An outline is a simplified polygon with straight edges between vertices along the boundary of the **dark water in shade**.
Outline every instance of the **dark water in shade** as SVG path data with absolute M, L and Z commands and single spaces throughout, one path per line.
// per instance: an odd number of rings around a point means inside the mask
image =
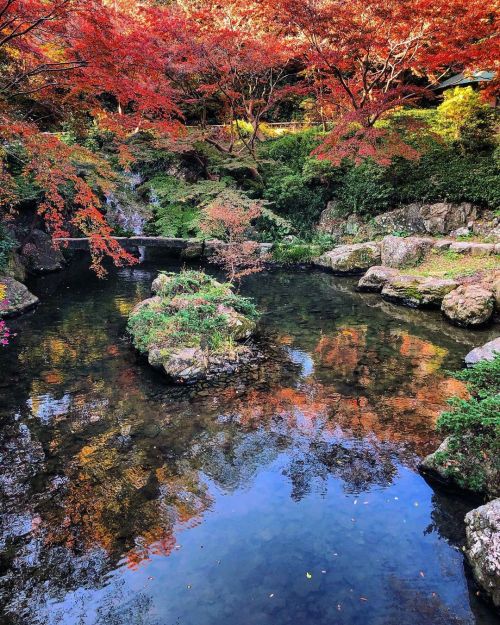
M 489 332 L 467 333 L 447 326 L 438 315 L 398 308 L 352 290 L 353 281 L 321 273 L 278 271 L 252 278 L 243 286 L 263 310 L 264 342 L 276 343 L 275 356 L 251 380 L 236 380 L 231 387 L 179 392 L 137 358 L 124 338 L 126 316 L 133 304 L 146 296 L 157 267 L 168 268 L 167 262 L 118 272 L 104 282 L 75 270 L 41 279 L 31 286 L 44 301 L 36 312 L 11 324 L 18 336 L 0 355 L 0 441 L 1 473 L 0 568 L 2 625 L 51 625 L 498 625 L 500 620 L 477 596 L 462 557 L 463 516 L 475 503 L 433 490 L 414 470 L 420 457 L 437 446 L 433 426 L 446 397 L 463 389 L 443 371 L 458 367 L 468 349 L 489 339 Z

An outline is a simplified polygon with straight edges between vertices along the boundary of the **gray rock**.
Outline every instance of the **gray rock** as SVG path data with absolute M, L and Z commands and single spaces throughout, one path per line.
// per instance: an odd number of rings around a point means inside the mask
M 396 274 L 389 277 L 385 285 L 382 290 L 382 296 L 386 299 L 398 303 L 412 307 L 439 307 L 447 294 L 457 288 L 458 284 L 453 280 L 433 278 L 425 278 L 417 276 L 402 275 Z
M 481 285 L 473 284 L 469 285 L 463 285 L 452 291 L 444 297 L 441 308 L 446 318 L 455 324 L 464 327 L 475 327 L 483 325 L 489 322 L 493 316 L 495 299 L 492 292 L 483 288 Z
M 375 242 L 357 244 L 340 246 L 331 251 L 325 253 L 320 257 L 312 261 L 318 266 L 330 269 L 334 272 L 340 274 L 354 274 L 363 272 L 375 265 L 380 265 L 381 258 L 380 253 L 380 244 Z
M 151 287 L 152 292 L 156 294 L 161 292 L 166 285 L 173 280 L 172 276 L 163 273 L 159 273 L 157 277 L 154 280 Z
M 500 609 L 500 499 L 496 499 L 469 512 L 465 518 L 467 544 L 465 552 L 476 580 L 490 598 L 496 607 Z
M 5 272 L 9 276 L 20 282 L 24 282 L 26 278 L 26 268 L 23 262 L 21 256 L 15 251 L 10 254 Z
M 434 245 L 434 241 L 430 238 L 414 237 L 403 238 L 392 236 L 387 236 L 382 240 L 381 253 L 382 264 L 390 267 L 401 268 L 414 266 L 420 263 L 428 254 Z
M 441 240 L 437 240 L 434 244 L 434 249 L 440 251 L 444 251 L 448 250 L 453 242 L 453 241 L 448 239 L 445 239 Z
M 448 436 L 440 445 L 437 450 L 424 458 L 419 465 L 419 470 L 425 475 L 435 481 L 450 487 L 458 488 L 458 484 L 453 479 L 447 470 L 447 468 L 442 459 L 443 454 L 446 454 L 449 449 L 450 439 Z
M 375 266 L 370 268 L 362 278 L 358 281 L 358 289 L 362 291 L 371 292 L 381 292 L 383 288 L 391 277 L 397 276 L 397 270 L 393 268 L 381 266 Z
M 457 237 L 462 237 L 470 235 L 471 231 L 468 227 L 462 227 L 450 232 L 450 236 Z
M 453 242 L 450 247 L 450 251 L 457 253 L 462 254 L 477 256 L 487 256 L 491 255 L 495 253 L 495 244 L 489 244 L 470 242 Z
M 0 283 L 6 287 L 5 299 L 7 303 L 0 308 L 0 317 L 10 317 L 19 315 L 32 309 L 39 303 L 39 299 L 28 290 L 26 286 L 9 276 L 0 277 Z
M 51 237 L 46 233 L 40 230 L 35 229 L 31 234 L 29 240 L 22 246 L 21 255 L 28 271 L 35 274 L 49 273 L 63 269 L 66 264 L 64 257 L 60 249 L 54 247 Z
M 445 203 L 424 204 L 414 203 L 375 217 L 373 226 L 382 234 L 388 234 L 392 232 L 407 232 L 413 234 L 448 234 L 452 231 L 464 226 L 477 218 L 478 211 L 476 207 L 468 203 L 457 204 Z
M 483 345 L 472 350 L 467 354 L 465 358 L 465 362 L 467 366 L 472 366 L 476 364 L 481 361 L 486 360 L 490 361 L 494 360 L 495 353 L 500 353 L 500 337 L 498 337 Z

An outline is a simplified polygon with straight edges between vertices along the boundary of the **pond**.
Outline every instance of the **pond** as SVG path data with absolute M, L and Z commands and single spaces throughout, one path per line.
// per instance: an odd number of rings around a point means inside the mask
M 135 355 L 124 335 L 127 314 L 136 302 L 146 297 L 157 270 L 177 268 L 171 260 L 113 272 L 102 282 L 76 264 L 66 272 L 40 278 L 30 286 L 43 302 L 37 311 L 10 324 L 18 336 L 0 354 L 2 403 L 0 407 L 1 505 L 0 537 L 1 623 L 12 625 L 398 625 L 498 625 L 500 619 L 477 597 L 461 552 L 464 514 L 476 503 L 432 488 L 416 471 L 419 459 L 438 445 L 434 423 L 447 397 L 463 388 L 444 371 L 459 367 L 467 350 L 490 339 L 489 332 L 465 332 L 447 325 L 437 313 L 411 311 L 382 302 L 378 296 L 355 293 L 355 280 L 304 270 L 276 270 L 247 279 L 241 293 L 255 297 L 263 313 L 261 342 L 272 345 L 273 357 L 248 379 L 237 379 L 227 387 L 181 389 L 173 387 Z

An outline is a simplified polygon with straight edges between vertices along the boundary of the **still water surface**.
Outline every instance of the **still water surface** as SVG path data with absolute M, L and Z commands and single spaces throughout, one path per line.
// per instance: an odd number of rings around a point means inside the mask
M 0 592 L 2 625 L 499 625 L 500 619 L 477 598 L 463 561 L 463 516 L 475 503 L 432 489 L 415 470 L 420 457 L 436 447 L 435 419 L 450 394 L 463 392 L 461 384 L 446 375 L 445 370 L 459 367 L 468 349 L 489 339 L 488 332 L 470 334 L 446 325 L 437 314 L 416 312 L 386 304 L 376 296 L 355 294 L 352 280 L 306 271 L 276 271 L 248 279 L 242 293 L 255 297 L 264 314 L 262 324 L 263 342 L 275 344 L 274 357 L 250 380 L 239 379 L 226 388 L 177 390 L 137 358 L 124 337 L 126 317 L 135 302 L 145 298 L 158 268 L 172 268 L 167 262 L 118 271 L 102 282 L 78 268 L 43 278 L 30 286 L 44 301 L 37 311 L 11 324 L 18 334 L 10 346 L 0 352 L 0 453 L 1 457 Z

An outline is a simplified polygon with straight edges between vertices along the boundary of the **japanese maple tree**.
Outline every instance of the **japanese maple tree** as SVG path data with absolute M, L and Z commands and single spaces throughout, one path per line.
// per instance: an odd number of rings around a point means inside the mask
M 310 79 L 321 84 L 320 96 L 329 107 L 337 112 L 335 129 L 317 152 L 318 156 L 337 163 L 347 156 L 357 161 L 368 156 L 386 164 L 394 155 L 416 156 L 415 152 L 396 134 L 376 125 L 387 113 L 422 96 L 430 84 L 436 83 L 447 70 L 471 68 L 491 69 L 498 58 L 498 40 L 494 9 L 482 0 L 351 0 L 270 0 L 265 4 L 272 24 L 280 23 L 282 35 L 293 41 L 298 55 L 302 58 Z

